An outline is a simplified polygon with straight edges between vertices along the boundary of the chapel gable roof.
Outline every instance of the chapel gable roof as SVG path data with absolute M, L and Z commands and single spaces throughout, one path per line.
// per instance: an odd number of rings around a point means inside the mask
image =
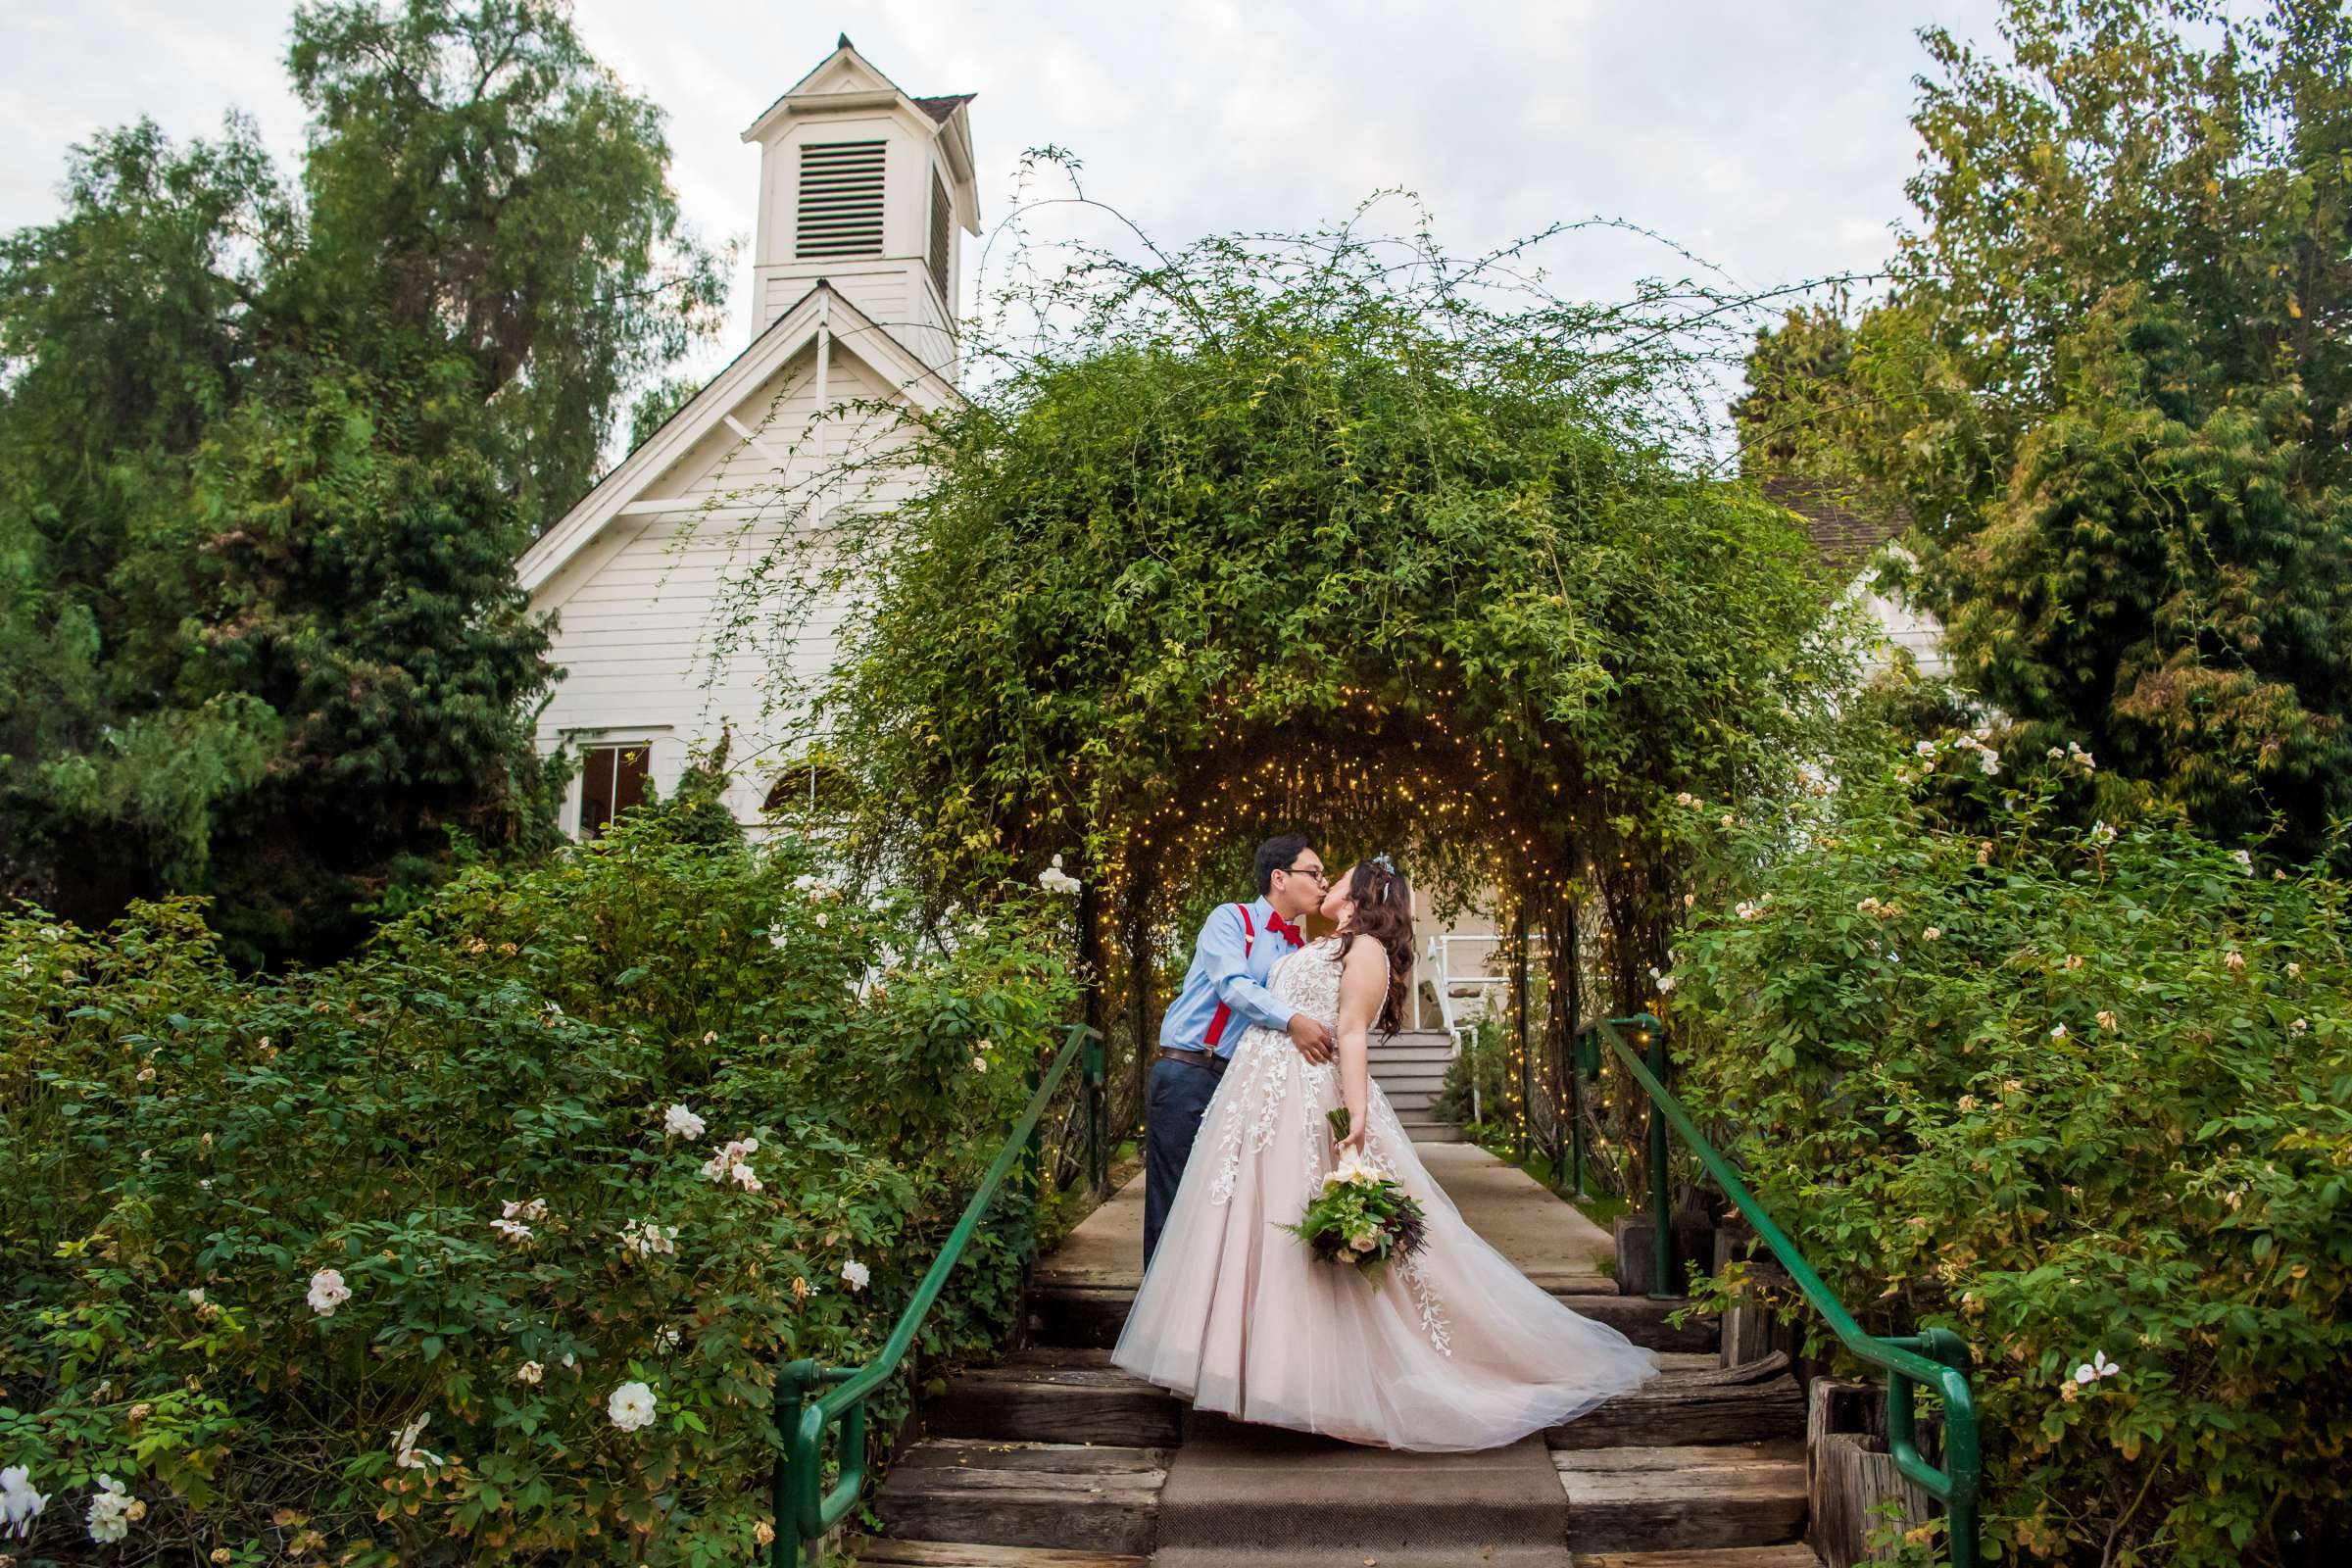
M 950 382 L 821 277 L 669 418 L 634 448 L 520 555 L 516 577 L 527 592 L 536 592 L 592 543 L 629 514 L 627 511 L 702 439 L 720 427 L 741 404 L 813 341 L 821 324 L 828 327 L 833 353 L 855 356 L 906 400 L 920 407 L 940 407 L 961 396 Z
M 1908 513 L 1899 507 L 1882 511 L 1872 507 L 1854 487 L 1790 476 L 1766 477 L 1759 486 L 1767 499 L 1794 514 L 1802 520 L 1822 561 L 1836 573 L 1843 577 L 1860 571 L 1884 545 L 1903 532 L 1911 524 Z
M 910 100 L 929 115 L 935 122 L 944 124 L 958 107 L 973 100 L 978 94 L 972 93 L 947 95 L 915 97 Z
M 867 83 L 878 84 L 878 89 L 922 114 L 931 123 L 945 130 L 958 110 L 977 96 L 969 93 L 918 97 L 908 94 L 858 51 L 845 32 L 840 35 L 834 52 L 792 85 L 759 115 L 742 135 L 746 142 L 760 139 L 797 98 L 817 81 L 830 75 L 853 87 Z M 825 94 L 811 94 L 812 99 L 821 100 Z

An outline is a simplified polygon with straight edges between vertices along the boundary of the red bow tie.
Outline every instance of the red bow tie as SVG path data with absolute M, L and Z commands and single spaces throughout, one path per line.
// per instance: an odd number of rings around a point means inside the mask
M 1304 945 L 1303 934 L 1298 925 L 1278 915 L 1274 915 L 1269 917 L 1268 926 L 1270 931 L 1287 937 L 1293 946 L 1300 947 Z

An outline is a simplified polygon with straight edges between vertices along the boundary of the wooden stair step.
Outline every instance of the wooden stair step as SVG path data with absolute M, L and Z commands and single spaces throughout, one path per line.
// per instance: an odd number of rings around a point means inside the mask
M 1160 1447 L 1054 1443 L 1000 1442 L 934 1438 L 918 1443 L 901 1454 L 874 1498 L 874 1510 L 891 1536 L 899 1541 L 1045 1548 L 1116 1557 L 1147 1557 L 1156 1544 L 1159 1493 L 1166 1480 L 1167 1451 Z
M 1710 1364 L 1716 1363 L 1721 1331 L 1719 1317 L 1710 1313 L 1694 1314 L 1679 1327 L 1670 1319 L 1689 1303 L 1681 1299 L 1656 1300 L 1646 1297 L 1553 1290 L 1550 1294 L 1579 1314 L 1616 1328 L 1636 1343 L 1660 1351 L 1703 1353 Z
M 1812 1548 L 1801 1544 L 1788 1544 L 1763 1546 L 1656 1551 L 1599 1552 L 1575 1552 L 1575 1568 L 1823 1568 L 1822 1561 Z
M 860 1568 L 1149 1568 L 1150 1558 L 1050 1548 L 889 1539 L 855 1535 L 845 1543 Z
M 1568 1543 L 1580 1555 L 1591 1552 L 1758 1546 L 1795 1542 L 1806 1517 L 1806 1472 L 1801 1443 L 1774 1443 L 1636 1446 L 1557 1451 L 1554 1456 L 1569 1502 Z
M 1053 1284 L 1034 1287 L 1029 1294 L 1027 1307 L 1033 1341 L 1048 1345 L 1107 1348 L 1115 1344 L 1135 1296 L 1133 1285 L 1082 1285 Z
M 1065 1352 L 1058 1356 L 1025 1352 L 1001 1365 L 964 1372 L 952 1380 L 944 1395 L 925 1402 L 922 1411 L 924 1429 L 930 1437 L 1069 1444 L 1100 1443 L 1142 1446 L 1174 1445 L 1179 1439 L 1184 1404 L 1169 1393 L 1108 1365 L 1106 1349 L 1086 1357 L 1072 1357 Z
M 1781 1441 L 1803 1437 L 1805 1414 L 1802 1394 L 1788 1370 L 1785 1352 L 1730 1369 L 1716 1365 L 1714 1356 L 1687 1353 L 1661 1353 L 1662 1375 L 1641 1389 L 1611 1400 L 1572 1422 L 1550 1428 L 1545 1435 L 1551 1447 L 1560 1450 L 1639 1449 Z
M 1634 1342 L 1663 1351 L 1705 1354 L 1706 1363 L 1713 1366 L 1720 1334 L 1719 1319 L 1704 1313 L 1678 1327 L 1668 1319 L 1687 1302 L 1596 1292 L 1593 1287 L 1607 1283 L 1592 1276 L 1562 1277 L 1555 1286 L 1539 1277 L 1537 1282 L 1577 1312 L 1618 1329 Z M 1115 1343 L 1135 1295 L 1133 1285 L 1045 1285 L 1032 1290 L 1029 1300 L 1033 1341 L 1052 1346 L 1107 1348 Z M 1442 1124 L 1452 1142 L 1462 1135 L 1451 1124 Z

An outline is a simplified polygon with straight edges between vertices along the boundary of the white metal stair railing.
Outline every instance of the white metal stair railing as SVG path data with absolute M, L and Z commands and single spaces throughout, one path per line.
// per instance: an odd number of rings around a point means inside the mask
M 1442 1029 L 1451 1040 L 1450 1059 L 1458 1059 L 1468 1044 L 1470 1031 L 1481 1017 L 1493 1015 L 1497 1009 L 1489 995 L 1473 993 L 1480 1005 L 1476 1016 L 1458 1015 L 1454 1004 L 1454 987 L 1506 987 L 1511 976 L 1494 972 L 1492 963 L 1497 950 L 1510 939 L 1502 933 L 1458 933 L 1440 931 L 1429 935 L 1422 962 L 1430 972 Z M 1484 943 L 1489 949 L 1477 969 L 1458 974 L 1454 972 L 1455 947 Z M 1427 1008 L 1419 984 L 1415 984 L 1413 1012 L 1416 1029 L 1427 1029 Z M 1479 1121 L 1481 1111 L 1479 1088 L 1474 1076 L 1471 1087 L 1471 1121 Z M 1528 939 L 1531 958 L 1544 948 L 1544 934 L 1539 931 L 1530 931 Z

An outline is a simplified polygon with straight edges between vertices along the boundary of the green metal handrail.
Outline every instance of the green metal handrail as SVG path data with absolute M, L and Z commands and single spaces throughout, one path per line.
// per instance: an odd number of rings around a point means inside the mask
M 1947 1506 L 1952 1568 L 1975 1568 L 1979 1560 L 1978 1502 L 1982 1472 L 1976 1412 L 1967 1373 L 1970 1356 L 1965 1343 L 1949 1330 L 1931 1328 L 1916 1336 L 1884 1338 L 1866 1333 L 1742 1183 L 1730 1163 L 1705 1141 L 1686 1110 L 1668 1090 L 1664 1025 L 1647 1013 L 1591 1024 L 1632 1074 L 1650 1100 L 1650 1163 L 1656 1294 L 1666 1294 L 1674 1243 L 1666 1177 L 1667 1126 L 1679 1134 L 1743 1215 L 1849 1352 L 1886 1372 L 1887 1449 L 1900 1472 Z M 1944 1463 L 1940 1469 L 1926 1460 L 1918 1445 L 1915 1391 L 1923 1386 L 1939 1391 L 1944 1403 Z M 1620 1028 L 1633 1030 L 1647 1061 L 1623 1038 Z
M 775 1536 L 770 1568 L 799 1568 L 804 1544 L 819 1541 L 857 1506 L 866 1480 L 866 1397 L 894 1375 L 1004 1181 L 1018 1162 L 1033 1192 L 1038 1181 L 1036 1130 L 1045 1108 L 1072 1063 L 1084 1051 L 1090 1177 L 1102 1167 L 1104 1152 L 1098 1107 L 1102 1103 L 1103 1052 L 1097 1032 L 1082 1023 L 1069 1026 L 1063 1046 L 1044 1072 L 1030 1074 L 1034 1093 L 879 1353 L 859 1367 L 829 1367 L 810 1359 L 794 1360 L 777 1371 L 774 1420 L 784 1443 L 774 1467 L 771 1490 Z M 824 1433 L 838 1425 L 840 1478 L 830 1492 L 820 1490 Z

